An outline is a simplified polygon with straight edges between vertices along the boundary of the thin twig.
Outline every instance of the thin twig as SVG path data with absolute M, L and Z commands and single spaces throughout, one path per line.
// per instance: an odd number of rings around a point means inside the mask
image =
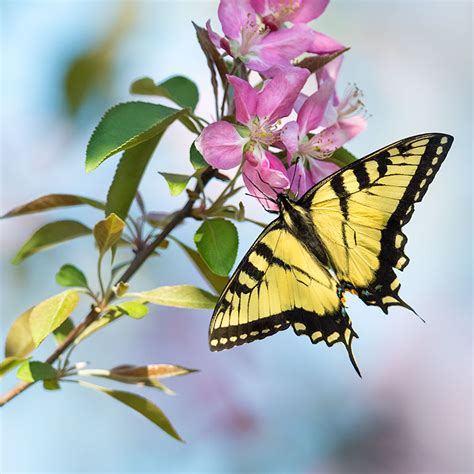
M 155 239 L 148 245 L 138 252 L 126 270 L 116 283 L 129 281 L 146 260 L 174 229 L 186 218 L 190 216 L 194 203 L 197 199 L 197 197 L 190 197 L 184 206 L 178 211 Z M 74 342 L 100 315 L 107 306 L 115 297 L 113 291 L 109 290 L 104 296 L 100 304 L 92 308 L 84 320 L 73 329 L 64 340 L 46 360 L 47 363 L 51 364 L 55 362 Z M 17 396 L 34 384 L 36 382 L 21 382 L 0 398 L 0 406 L 3 406 Z M 209 181 L 214 177 L 216 171 L 209 166 L 204 172 L 194 190 L 194 195 L 199 196 L 202 191 Z

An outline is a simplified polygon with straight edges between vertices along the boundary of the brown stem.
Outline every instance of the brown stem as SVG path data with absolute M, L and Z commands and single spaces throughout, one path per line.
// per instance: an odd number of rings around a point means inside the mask
M 203 172 L 200 180 L 186 203 L 173 217 L 167 225 L 163 228 L 161 232 L 152 242 L 137 253 L 134 259 L 118 281 L 128 282 L 141 266 L 153 252 L 164 240 L 186 217 L 190 216 L 194 203 L 201 192 L 210 180 L 214 177 L 216 171 L 210 167 Z M 84 330 L 98 318 L 102 311 L 114 297 L 114 293 L 110 292 L 99 305 L 93 308 L 81 323 L 76 326 L 68 335 L 65 339 L 45 361 L 50 364 L 55 362 L 64 352 L 84 331 Z M 21 382 L 0 398 L 0 407 L 4 405 L 34 384 L 36 382 Z

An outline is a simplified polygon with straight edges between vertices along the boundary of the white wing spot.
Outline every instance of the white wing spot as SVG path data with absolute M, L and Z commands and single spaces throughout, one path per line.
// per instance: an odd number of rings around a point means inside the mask
M 237 340 L 237 336 L 232 336 L 228 339 L 232 342 L 238 341 Z
M 210 345 L 214 347 L 218 345 L 218 341 L 217 339 L 213 339 L 212 341 L 211 339 Z
M 441 155 L 443 151 L 443 147 L 442 146 L 438 146 L 436 152 L 437 155 Z
M 439 160 L 436 156 L 432 161 L 432 165 L 436 165 L 438 162 Z
M 447 137 L 443 137 L 440 141 L 441 144 L 446 144 L 448 142 L 448 138 Z
M 306 330 L 306 325 L 302 323 L 295 323 L 294 326 L 295 330 L 298 331 L 302 331 Z

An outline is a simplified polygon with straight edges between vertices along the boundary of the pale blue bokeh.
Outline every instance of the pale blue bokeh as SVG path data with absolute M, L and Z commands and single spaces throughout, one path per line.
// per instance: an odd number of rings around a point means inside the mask
M 360 338 L 353 344 L 364 378 L 357 378 L 342 347 L 315 346 L 289 332 L 225 353 L 211 354 L 206 343 L 210 312 L 155 308 L 144 321 L 125 320 L 95 336 L 76 351 L 74 359 L 91 361 L 93 367 L 107 368 L 123 363 L 174 363 L 202 370 L 198 373 L 169 382 L 179 395 L 170 398 L 157 391 L 141 390 L 168 414 L 187 444 L 177 443 L 144 419 L 106 396 L 71 384 L 50 394 L 35 386 L 1 411 L 1 472 L 303 472 L 338 473 L 365 472 L 467 472 L 472 468 L 472 3 L 428 1 L 411 2 L 335 1 L 314 26 L 351 47 L 344 64 L 340 88 L 353 81 L 364 90 L 366 107 L 371 116 L 368 129 L 348 146 L 360 156 L 407 135 L 438 130 L 455 136 L 451 153 L 408 227 L 410 264 L 401 277 L 403 298 L 427 321 L 426 325 L 404 309 L 393 309 L 388 317 L 350 297 L 350 314 Z M 216 2 L 139 1 L 137 23 L 120 47 L 108 96 L 88 105 L 75 122 L 65 118 L 61 79 L 70 59 L 97 42 L 120 8 L 117 2 L 2 1 L 1 115 L 2 149 L 1 212 L 49 192 L 71 192 L 103 199 L 117 162 L 116 156 L 86 177 L 83 158 L 89 135 L 106 107 L 130 99 L 127 88 L 134 79 L 147 75 L 158 81 L 179 73 L 197 82 L 202 97 L 197 111 L 211 118 L 213 105 L 206 64 L 195 41 L 191 19 L 202 26 L 209 17 L 217 29 Z M 100 213 L 85 209 L 72 209 L 1 222 L 2 342 L 11 323 L 24 309 L 58 291 L 53 275 L 63 263 L 73 263 L 87 271 L 94 282 L 95 255 L 92 241 L 86 238 L 32 257 L 16 268 L 8 260 L 35 228 L 56 218 L 73 217 L 92 225 Z M 178 124 L 167 132 L 151 165 L 142 188 L 150 208 L 174 210 L 185 198 L 171 198 L 157 171 L 189 172 L 187 153 L 193 137 Z M 165 284 L 205 284 L 174 245 L 150 263 L 133 281 L 133 289 L 142 290 Z M 249 224 L 241 225 L 240 257 L 260 231 Z M 269 217 L 246 196 L 248 214 L 269 222 Z M 177 234 L 190 243 L 194 222 L 179 229 Z M 16 382 L 12 373 L 2 381 L 2 392 Z M 37 352 L 40 358 L 53 349 L 49 341 Z

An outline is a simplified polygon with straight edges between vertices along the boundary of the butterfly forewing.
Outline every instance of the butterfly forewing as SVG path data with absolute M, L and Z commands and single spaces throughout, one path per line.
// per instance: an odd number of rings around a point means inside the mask
M 354 288 L 366 303 L 379 306 L 386 312 L 389 305 L 407 306 L 398 295 L 400 284 L 393 269 L 403 270 L 409 261 L 403 250 L 407 240 L 401 229 L 410 219 L 414 209 L 414 203 L 421 200 L 447 154 L 453 140 L 451 136 L 440 134 L 425 134 L 401 140 L 362 159 L 339 171 L 308 192 L 298 203 L 310 211 L 317 233 L 326 248 L 337 278 L 349 288 Z

